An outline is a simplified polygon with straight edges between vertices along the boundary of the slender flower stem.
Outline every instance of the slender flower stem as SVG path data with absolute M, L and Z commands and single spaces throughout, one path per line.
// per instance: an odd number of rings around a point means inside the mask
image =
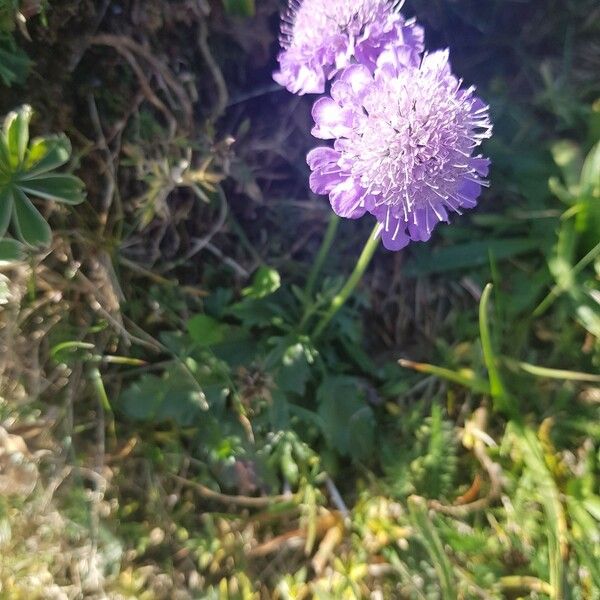
M 304 292 L 305 297 L 308 302 L 313 293 L 318 274 L 319 274 L 327 257 L 333 243 L 340 220 L 340 218 L 334 213 L 332 213 L 329 222 L 326 232 L 308 278 Z
M 317 325 L 312 335 L 313 340 L 316 340 L 321 334 L 335 315 L 348 299 L 360 281 L 372 258 L 379 243 L 379 236 L 377 235 L 380 225 L 376 224 L 365 245 L 353 271 L 341 290 L 332 300 L 329 308 Z

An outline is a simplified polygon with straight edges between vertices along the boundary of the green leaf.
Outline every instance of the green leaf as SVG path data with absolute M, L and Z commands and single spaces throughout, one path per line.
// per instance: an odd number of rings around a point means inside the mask
M 489 313 L 488 306 L 491 296 L 492 288 L 492 284 L 488 283 L 484 289 L 481 299 L 479 309 L 480 340 L 483 352 L 484 360 L 488 373 L 490 384 L 490 392 L 494 399 L 494 405 L 497 410 L 514 410 L 508 394 L 503 383 L 498 364 L 498 360 L 492 339 L 491 331 L 489 323 Z
M 12 239 L 0 239 L 0 262 L 12 262 L 22 260 L 24 257 L 24 246 L 16 240 Z
M 245 17 L 249 17 L 254 16 L 255 12 L 255 0 L 223 0 L 223 4 L 226 12 L 231 15 Z
M 252 285 L 242 290 L 242 295 L 251 298 L 258 299 L 263 298 L 273 293 L 279 289 L 281 285 L 281 279 L 279 273 L 275 270 L 266 266 L 261 266 L 253 276 Z
M 584 500 L 583 499 L 583 504 L 587 511 L 600 523 L 600 496 L 593 496 Z
M 311 375 L 311 369 L 307 357 L 307 353 L 303 345 L 299 342 L 289 346 L 285 351 L 282 360 L 282 365 L 279 370 L 276 377 L 276 383 L 281 390 L 298 394 L 303 394 L 305 390 L 306 384 Z
M 188 321 L 187 326 L 188 332 L 195 343 L 201 347 L 203 347 L 215 345 L 225 340 L 228 329 L 227 325 L 223 324 L 207 315 L 199 314 Z
M 32 63 L 27 54 L 20 49 L 3 43 L 0 47 L 0 78 L 5 85 L 10 86 L 15 83 L 19 83 L 23 82 Z
M 560 140 L 552 145 L 551 150 L 554 161 L 561 170 L 565 182 L 569 188 L 577 185 L 579 181 L 583 160 L 579 146 L 573 142 L 568 140 Z
M 31 106 L 25 105 L 18 110 L 9 113 L 5 121 L 4 130 L 10 157 L 10 162 L 11 166 L 15 167 L 23 162 L 27 148 L 29 137 L 29 124 L 32 114 Z
M 61 166 L 67 162 L 71 153 L 71 145 L 69 140 L 65 135 L 36 138 L 30 146 L 26 159 L 25 166 L 26 172 L 23 174 L 22 179 L 29 179 L 57 168 Z
M 51 243 L 51 231 L 49 226 L 30 200 L 19 190 L 15 188 L 15 200 L 13 210 L 14 223 L 18 237 L 25 243 L 30 246 L 37 247 L 41 246 L 46 247 Z
M 427 373 L 444 379 L 465 387 L 479 393 L 486 394 L 490 394 L 490 387 L 488 382 L 478 377 L 475 372 L 469 369 L 453 370 L 426 363 L 420 363 L 400 358 L 399 362 L 400 366 L 423 373 Z
M 206 402 L 203 392 L 196 382 L 180 368 L 174 367 L 160 377 L 153 375 L 144 375 L 122 393 L 117 406 L 130 418 L 142 421 L 157 421 L 162 422 L 171 420 L 182 426 L 191 426 L 206 408 Z
M 283 307 L 276 302 L 272 302 L 270 298 L 258 299 L 247 298 L 229 307 L 226 312 L 240 320 L 247 329 L 256 326 L 272 325 L 276 322 L 285 322 L 285 315 Z
M 13 203 L 13 190 L 8 186 L 0 189 L 0 239 L 4 236 L 8 227 L 12 213 Z
M 577 295 L 575 291 L 571 291 L 571 296 L 576 305 L 575 311 L 577 319 L 582 326 L 594 336 L 600 339 L 600 308 L 596 300 L 588 297 L 581 293 Z
M 532 238 L 506 238 L 486 241 L 469 242 L 446 247 L 440 247 L 431 252 L 430 246 L 425 250 L 416 250 L 414 259 L 408 265 L 406 273 L 411 276 L 418 276 L 480 266 L 488 264 L 490 253 L 494 256 L 495 260 L 500 261 L 514 256 L 528 253 L 534 250 L 540 250 L 540 240 Z
M 25 180 L 19 180 L 19 185 L 23 191 L 34 196 L 45 199 L 75 205 L 84 201 L 85 197 L 85 187 L 82 181 L 73 175 L 51 174 Z
M 365 394 L 361 388 L 360 381 L 353 377 L 339 376 L 327 376 L 317 391 L 318 414 L 322 421 L 323 432 L 329 446 L 338 453 L 359 460 L 368 458 L 374 449 L 375 419 L 372 409 L 366 402 Z
M 591 194 L 597 190 L 600 194 L 600 142 L 598 142 L 589 153 L 586 158 L 582 169 L 580 182 L 581 186 L 581 190 L 583 194 Z

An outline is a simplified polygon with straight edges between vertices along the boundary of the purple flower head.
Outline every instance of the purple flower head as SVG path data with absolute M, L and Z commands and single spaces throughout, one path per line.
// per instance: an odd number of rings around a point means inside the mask
M 280 70 L 273 74 L 273 79 L 293 93 L 324 93 L 326 81 L 351 63 L 353 58 L 361 64 L 374 68 L 379 55 L 388 45 L 403 47 L 416 64 L 423 49 L 424 30 L 410 21 L 406 21 L 396 9 L 397 2 L 389 0 L 289 0 L 288 10 L 282 18 L 280 39 L 282 50 L 278 57 Z
M 311 169 L 310 186 L 316 194 L 328 194 L 333 210 L 342 217 L 357 218 L 368 212 L 376 217 L 385 247 L 391 250 L 401 249 L 411 241 L 427 241 L 438 222 L 448 221 L 448 210 L 461 214 L 461 209 L 474 207 L 488 172 L 489 160 L 473 153 L 483 140 L 490 137 L 492 129 L 488 107 L 474 93 L 474 88 L 461 88 L 462 83 L 451 73 L 447 50 L 424 56 L 420 65 L 414 66 L 402 48 L 383 51 L 373 74 L 366 66 L 355 64 L 346 68 L 331 86 L 331 97 L 325 96 L 316 101 L 313 108 L 314 137 L 334 140 L 333 147 L 319 147 L 309 152 L 307 160 Z

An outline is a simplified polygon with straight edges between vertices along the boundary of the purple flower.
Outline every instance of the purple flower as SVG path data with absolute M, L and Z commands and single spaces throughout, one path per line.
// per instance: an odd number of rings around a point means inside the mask
M 472 153 L 492 131 L 488 107 L 474 93 L 474 87 L 462 88 L 461 83 L 451 72 L 447 50 L 424 56 L 420 65 L 415 66 L 402 48 L 385 50 L 380 56 L 373 74 L 365 65 L 354 64 L 346 68 L 331 86 L 331 97 L 325 96 L 316 101 L 313 108 L 314 137 L 335 140 L 332 147 L 317 147 L 308 154 L 307 160 L 311 169 L 310 186 L 316 194 L 328 194 L 333 210 L 342 217 L 357 218 L 368 212 L 376 217 L 385 247 L 391 250 L 401 249 L 411 241 L 427 241 L 438 222 L 448 221 L 448 212 L 474 207 L 488 173 L 489 159 Z
M 404 48 L 416 65 L 423 50 L 423 30 L 412 21 L 406 21 L 395 8 L 397 3 L 390 0 L 289 0 L 288 10 L 282 18 L 280 39 L 282 50 L 278 57 L 280 70 L 273 74 L 274 80 L 293 93 L 324 93 L 326 81 L 354 60 L 372 68 L 383 49 L 390 45 Z

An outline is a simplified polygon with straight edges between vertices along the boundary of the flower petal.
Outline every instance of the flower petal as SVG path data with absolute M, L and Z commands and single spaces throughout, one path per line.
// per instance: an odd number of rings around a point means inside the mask
M 312 135 L 321 139 L 329 139 L 343 136 L 349 134 L 352 121 L 352 111 L 342 108 L 339 104 L 329 97 L 322 97 L 315 102 L 312 111 L 312 115 L 316 124 L 312 131 Z
M 310 176 L 309 182 L 311 190 L 316 194 L 329 194 L 335 186 L 342 182 L 345 178 L 338 164 L 340 154 L 333 149 L 328 147 L 319 147 L 310 151 L 307 156 L 307 162 L 312 172 Z
M 333 209 L 336 214 L 342 217 L 355 219 L 360 217 L 365 214 L 366 210 L 362 198 L 364 191 L 357 181 L 350 177 L 349 177 L 334 187 L 330 194 L 330 202 Z
M 322 66 L 318 64 L 313 64 L 305 60 L 294 57 L 294 53 L 290 52 L 284 52 L 279 55 L 280 70 L 273 73 L 273 80 L 292 92 L 301 95 L 311 93 L 323 93 L 325 89 L 325 83 L 326 79 Z
M 467 208 L 474 208 L 477 204 L 477 199 L 481 192 L 481 185 L 471 180 L 463 180 L 462 184 L 457 195 L 460 201 L 461 205 Z
M 398 217 L 391 217 L 386 220 L 380 222 L 382 227 L 380 233 L 383 244 L 386 249 L 393 251 L 398 251 L 405 247 L 410 243 L 410 239 L 406 234 L 406 223 Z
M 347 83 L 356 94 L 359 95 L 372 83 L 373 79 L 372 75 L 368 68 L 361 64 L 354 64 L 345 69 L 340 76 L 340 81 Z
M 489 172 L 489 167 L 491 162 L 488 158 L 484 158 L 480 156 L 469 158 L 469 166 L 473 169 L 482 177 L 486 177 Z

